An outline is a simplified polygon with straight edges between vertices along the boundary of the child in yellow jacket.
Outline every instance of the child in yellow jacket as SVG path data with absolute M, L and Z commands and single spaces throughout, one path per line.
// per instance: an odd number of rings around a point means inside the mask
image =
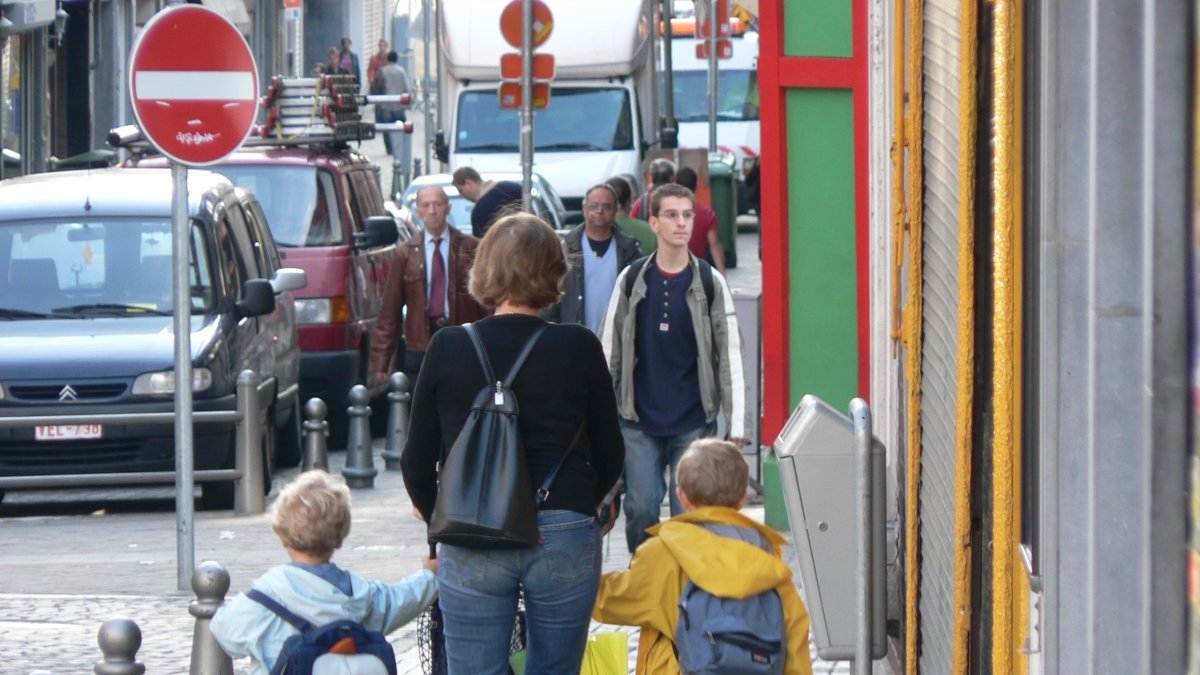
M 810 617 L 791 579 L 791 571 L 781 558 L 781 547 L 785 542 L 781 536 L 738 512 L 747 499 L 748 467 L 736 445 L 716 439 L 701 439 L 693 442 L 679 461 L 677 471 L 678 496 L 686 512 L 648 530 L 652 536 L 638 548 L 627 571 L 604 574 L 592 617 L 602 623 L 641 626 L 637 666 L 638 675 L 680 673 L 674 645 L 679 599 L 688 580 L 716 597 L 746 598 L 773 588 L 780 596 L 786 628 L 786 675 L 812 675 L 809 651 Z M 698 525 L 702 523 L 718 523 L 754 529 L 772 544 L 773 554 L 750 543 L 722 537 Z

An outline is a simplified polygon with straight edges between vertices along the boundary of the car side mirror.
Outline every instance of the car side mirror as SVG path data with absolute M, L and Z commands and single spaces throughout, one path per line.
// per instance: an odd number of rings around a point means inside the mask
M 270 281 L 262 279 L 253 279 L 246 282 L 243 288 L 243 299 L 234 305 L 239 319 L 243 318 L 260 316 L 268 314 L 274 311 L 276 305 L 275 300 L 275 292 Z
M 398 227 L 394 217 L 387 215 L 368 217 L 364 224 L 363 231 L 355 234 L 355 243 L 361 248 L 374 248 L 387 246 L 396 243 L 399 237 Z
M 441 162 L 448 163 L 449 157 L 449 148 L 443 130 L 438 130 L 435 135 L 434 146 L 434 156 Z
M 296 268 L 279 268 L 274 274 L 270 282 L 275 294 L 302 289 L 307 286 L 307 278 L 306 274 L 303 270 Z

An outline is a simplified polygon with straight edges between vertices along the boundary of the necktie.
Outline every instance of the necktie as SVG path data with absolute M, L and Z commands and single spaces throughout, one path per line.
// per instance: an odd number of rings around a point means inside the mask
M 444 259 L 440 249 L 441 236 L 433 240 L 434 249 L 430 271 L 430 290 L 428 306 L 428 315 L 432 317 L 444 317 L 446 313 L 445 303 L 446 287 L 446 269 Z

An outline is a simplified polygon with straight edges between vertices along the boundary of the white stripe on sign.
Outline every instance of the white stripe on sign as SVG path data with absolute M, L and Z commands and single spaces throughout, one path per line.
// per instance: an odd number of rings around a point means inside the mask
M 135 75 L 136 98 L 154 100 L 219 100 L 226 101 L 255 100 L 256 96 L 253 74 L 245 71 L 137 71 Z

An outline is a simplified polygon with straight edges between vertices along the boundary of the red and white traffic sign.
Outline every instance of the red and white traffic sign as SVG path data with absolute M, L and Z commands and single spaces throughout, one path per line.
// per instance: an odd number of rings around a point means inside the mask
M 258 76 L 254 57 L 242 34 L 223 16 L 201 5 L 188 4 L 169 7 L 154 15 L 144 28 L 134 44 L 130 59 L 130 91 L 136 119 L 147 139 L 168 158 L 187 165 L 199 166 L 217 163 L 238 148 L 248 136 L 257 114 Z
M 503 36 L 509 44 L 518 49 L 522 48 L 522 8 L 523 0 L 512 0 L 502 11 L 500 21 L 500 28 Z M 541 46 L 551 35 L 553 28 L 553 15 L 549 7 L 541 0 L 532 0 L 532 11 L 533 15 L 531 29 L 533 47 Z

